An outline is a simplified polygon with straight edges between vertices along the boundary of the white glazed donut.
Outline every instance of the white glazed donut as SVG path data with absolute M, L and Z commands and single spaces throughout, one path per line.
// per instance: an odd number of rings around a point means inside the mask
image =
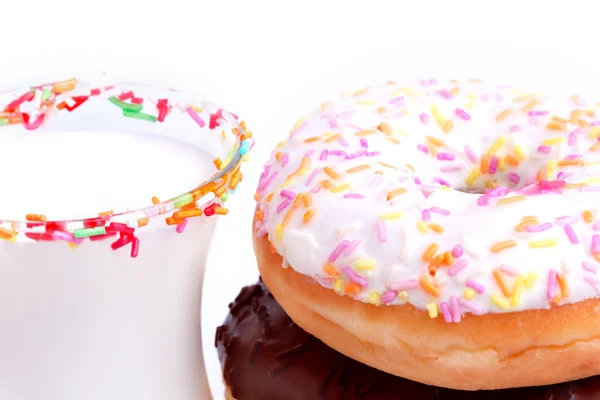
M 408 304 L 432 318 L 454 324 L 492 314 L 548 309 L 599 297 L 597 270 L 600 259 L 600 223 L 595 219 L 600 202 L 600 114 L 596 120 L 597 105 L 577 97 L 555 98 L 473 80 L 467 82 L 427 80 L 411 86 L 401 86 L 394 82 L 353 92 L 323 106 L 296 124 L 289 138 L 278 145 L 264 169 L 257 192 L 256 236 L 267 236 L 275 252 L 283 257 L 283 266 L 310 277 L 324 287 L 367 304 L 392 306 Z

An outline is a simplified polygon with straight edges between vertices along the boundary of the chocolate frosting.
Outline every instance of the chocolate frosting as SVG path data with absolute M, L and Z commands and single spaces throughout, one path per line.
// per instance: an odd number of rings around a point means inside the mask
M 215 341 L 223 371 L 224 380 L 237 400 L 359 400 L 502 400 L 600 400 L 600 376 L 566 383 L 548 386 L 488 391 L 467 392 L 428 386 L 382 372 L 353 360 L 330 348 L 318 339 L 304 331 L 290 319 L 261 281 L 257 284 L 243 288 L 233 303 L 229 304 L 230 312 L 223 326 L 217 329 Z

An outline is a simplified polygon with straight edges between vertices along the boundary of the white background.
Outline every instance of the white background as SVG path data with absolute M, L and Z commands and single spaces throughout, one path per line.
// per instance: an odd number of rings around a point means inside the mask
M 250 241 L 250 225 L 253 203 L 251 199 L 260 168 L 274 143 L 284 137 L 297 117 L 343 90 L 392 79 L 399 81 L 425 77 L 479 77 L 530 89 L 594 96 L 600 101 L 600 59 L 598 15 L 593 1 L 456 1 L 349 1 L 256 1 L 249 0 L 231 1 L 174 0 L 152 1 L 62 1 L 0 0 L 0 89 L 51 79 L 103 72 L 128 79 L 178 88 L 202 94 L 245 118 L 258 141 L 244 184 L 231 202 L 232 214 L 221 221 L 210 258 L 206 281 L 203 313 L 205 345 L 213 385 L 220 385 L 218 366 L 212 343 L 214 328 L 225 318 L 227 302 L 233 299 L 243 284 L 252 283 L 257 277 Z M 233 243 L 240 251 L 230 252 Z M 220 386 L 214 398 L 222 396 Z

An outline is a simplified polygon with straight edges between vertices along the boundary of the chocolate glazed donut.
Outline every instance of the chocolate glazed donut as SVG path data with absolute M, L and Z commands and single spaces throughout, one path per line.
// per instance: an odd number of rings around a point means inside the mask
M 217 347 L 225 381 L 232 398 L 239 400 L 312 400 L 316 399 L 373 400 L 494 400 L 506 399 L 515 400 L 600 400 L 600 377 L 594 377 L 556 385 L 489 391 L 460 391 L 429 386 L 394 376 L 366 366 L 337 352 L 303 330 L 289 318 L 261 280 L 258 284 L 243 288 L 230 307 L 230 312 L 224 324 L 217 329 L 215 343 Z

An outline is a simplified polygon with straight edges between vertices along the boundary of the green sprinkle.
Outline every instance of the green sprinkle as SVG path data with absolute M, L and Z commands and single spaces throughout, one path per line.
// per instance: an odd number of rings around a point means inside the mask
M 142 113 L 135 111 L 131 111 L 124 109 L 123 111 L 123 115 L 127 117 L 153 122 L 157 122 L 157 117 L 153 116 L 149 114 Z
M 221 195 L 221 200 L 224 202 L 228 200 L 228 195 L 229 194 L 225 193 Z
M 175 208 L 180 208 L 186 205 L 191 203 L 194 199 L 192 194 L 188 193 L 172 199 Z
M 47 88 L 48 89 L 44 89 L 42 94 L 41 101 L 43 102 L 47 100 L 50 96 L 51 94 L 51 90 Z
M 109 101 L 119 107 L 125 111 L 126 110 L 130 111 L 137 112 L 141 111 L 143 107 L 143 104 L 138 104 L 128 103 L 120 101 L 117 97 L 113 96 L 109 98 Z
M 106 233 L 106 229 L 103 225 L 102 227 L 89 228 L 85 228 L 74 230 L 73 233 L 74 238 L 88 238 L 86 237 L 105 235 Z
M 7 125 L 9 123 L 9 119 L 7 118 L 4 118 L 0 119 L 0 126 L 5 125 Z

